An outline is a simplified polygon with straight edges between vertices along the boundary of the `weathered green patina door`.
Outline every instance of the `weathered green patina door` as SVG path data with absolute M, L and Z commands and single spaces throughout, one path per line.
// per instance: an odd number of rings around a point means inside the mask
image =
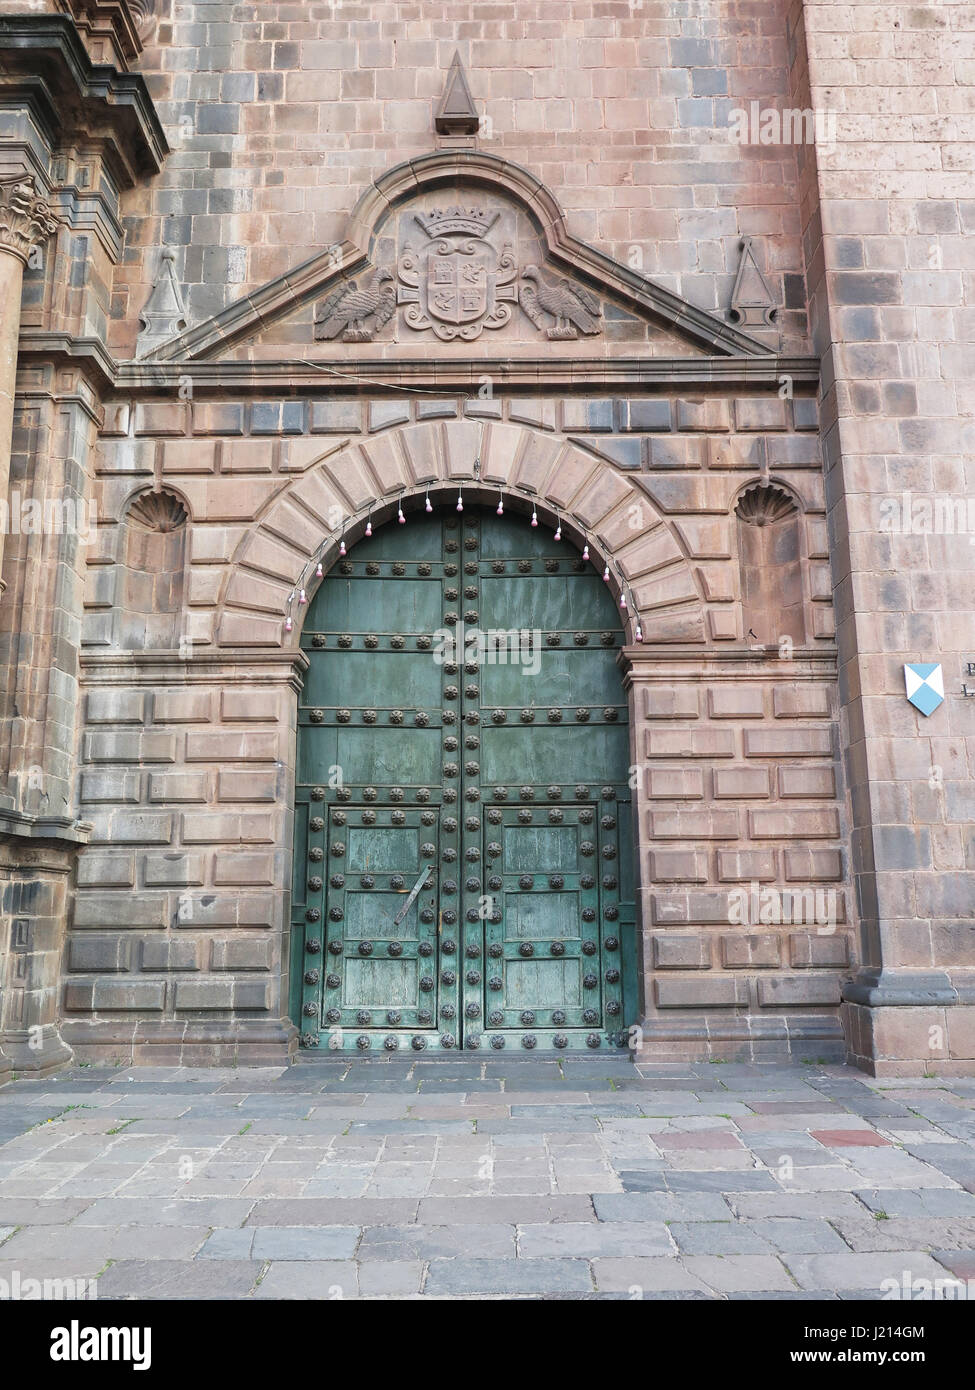
M 572 547 L 526 521 L 472 509 L 411 518 L 407 526 L 385 526 L 335 565 L 310 606 L 301 642 L 310 662 L 299 710 L 293 915 L 292 1003 L 305 1045 L 367 1051 L 503 1047 L 580 1050 L 622 1046 L 635 1014 L 634 902 L 626 708 L 617 659 L 623 636 L 613 599 L 597 572 Z

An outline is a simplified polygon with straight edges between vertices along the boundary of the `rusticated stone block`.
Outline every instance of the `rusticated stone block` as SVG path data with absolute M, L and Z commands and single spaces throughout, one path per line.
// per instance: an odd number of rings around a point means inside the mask
M 362 427 L 362 403 L 358 400 L 336 400 L 312 401 L 309 426 L 311 433 L 358 433 Z
M 238 732 L 212 730 L 205 732 L 191 731 L 187 733 L 186 759 L 191 762 L 274 762 L 281 752 L 279 736 L 273 732 L 243 729 Z
M 260 721 L 269 723 L 277 722 L 279 718 L 281 697 L 276 690 L 237 689 L 224 689 L 221 695 L 221 717 L 227 721 Z
M 89 762 L 114 762 L 135 765 L 150 762 L 172 763 L 176 760 L 176 735 L 160 732 L 147 732 L 143 733 L 106 731 L 85 735 L 83 750 L 84 759 Z
M 158 1012 L 164 1010 L 166 982 L 132 978 L 87 981 L 68 980 L 64 993 L 64 1007 L 67 1012 L 86 1012 L 102 1010 L 110 1012 Z
M 653 980 L 655 1002 L 659 1009 L 703 1009 L 747 1006 L 748 1000 L 748 988 L 747 981 L 738 976 L 702 975 L 689 979 L 666 978 Z
M 651 838 L 710 839 L 737 839 L 739 832 L 739 821 L 737 812 L 730 810 L 706 810 L 696 811 L 680 809 L 664 811 L 651 811 L 648 818 Z
M 87 719 L 90 724 L 143 724 L 145 714 L 145 693 L 139 690 L 130 690 L 107 688 L 90 690 L 86 702 L 86 711 Z
M 784 767 L 779 767 L 777 775 L 779 795 L 784 798 L 801 798 L 834 797 L 836 793 L 836 781 L 834 769 L 830 767 L 807 766 L 801 767 Z
M 188 844 L 212 843 L 217 844 L 262 843 L 273 842 L 274 836 L 271 815 L 264 813 L 240 813 L 222 811 L 185 813 L 182 818 L 182 841 Z
M 277 778 L 274 773 L 244 770 L 220 769 L 218 776 L 218 800 L 222 802 L 274 802 L 278 796 Z
M 187 425 L 187 406 L 184 402 L 150 400 L 136 403 L 134 415 L 134 431 L 136 435 L 177 436 L 185 436 Z
M 144 856 L 145 885 L 151 887 L 176 887 L 200 885 L 204 882 L 204 861 L 201 855 L 176 852 L 170 853 L 149 853 Z
M 180 894 L 178 916 L 174 925 L 184 928 L 232 928 L 236 927 L 265 928 L 276 925 L 275 900 L 271 894 L 255 892 L 251 893 L 226 892 L 220 893 L 210 892 Z
M 722 719 L 742 719 L 761 718 L 764 714 L 764 700 L 762 686 L 750 684 L 724 684 L 708 689 L 708 709 L 711 717 Z
M 791 965 L 796 968 L 847 968 L 851 960 L 851 937 L 845 932 L 814 933 L 810 932 L 796 932 L 789 935 L 789 957 Z
M 708 878 L 708 859 L 706 853 L 694 850 L 662 849 L 652 849 L 648 856 L 651 880 L 662 882 L 706 882 Z
M 730 608 L 725 608 L 718 610 L 713 609 L 708 611 L 707 617 L 710 636 L 717 641 L 734 641 L 740 638 L 738 616 L 735 610 Z
M 188 980 L 179 979 L 175 984 L 174 1007 L 177 1012 L 207 1010 L 230 1010 L 233 1006 L 234 980 L 226 978 L 204 978 Z
M 141 970 L 146 971 L 198 971 L 200 967 L 200 948 L 197 942 L 184 938 L 167 937 L 144 938 L 141 947 Z
M 746 757 L 830 757 L 832 752 L 832 736 L 829 728 L 749 728 L 744 731 L 744 748 Z
M 111 928 L 127 929 L 131 927 L 164 928 L 171 918 L 168 897 L 162 894 L 82 891 L 76 896 L 72 924 L 73 928 L 87 928 L 103 930 Z M 101 886 L 102 881 L 96 878 L 92 886 Z
M 131 941 L 124 935 L 85 934 L 80 936 L 73 935 L 68 943 L 68 969 L 72 971 L 106 973 L 129 970 L 131 955 Z
M 781 961 L 781 937 L 771 933 L 754 934 L 750 933 L 722 934 L 720 941 L 721 960 L 725 968 L 736 969 L 748 967 L 757 968 L 779 968 Z
M 647 793 L 650 798 L 667 799 L 700 799 L 704 796 L 703 770 L 697 767 L 680 768 L 652 767 L 647 770 Z
M 208 774 L 204 772 L 194 773 L 152 773 L 149 779 L 149 801 L 156 803 L 206 802 L 207 798 L 207 790 Z
M 274 856 L 270 854 L 255 853 L 251 854 L 245 853 L 237 854 L 220 851 L 216 857 L 214 868 L 214 883 L 221 886 L 226 885 L 252 886 L 269 885 L 274 884 Z
M 777 684 L 773 687 L 773 713 L 778 718 L 828 717 L 830 712 L 829 693 L 827 686 L 808 683 L 797 683 L 793 685 Z
M 645 734 L 646 755 L 650 758 L 675 758 L 679 757 L 698 758 L 733 757 L 735 753 L 735 731 L 729 728 L 714 728 L 710 727 L 694 728 L 676 727 L 660 729 L 648 729 Z
M 156 724 L 209 722 L 212 718 L 213 697 L 210 691 L 190 688 L 184 689 L 172 688 L 157 691 L 154 698 L 153 717 Z
M 138 845 L 159 844 L 169 844 L 172 839 L 172 817 L 166 814 L 143 812 L 117 812 L 108 816 L 108 822 L 92 839 L 98 841 L 107 840 L 117 845 L 130 844 Z
M 729 892 L 700 890 L 681 892 L 650 892 L 651 919 L 655 925 L 702 925 L 727 924 L 731 921 L 730 912 L 731 908 Z
M 785 877 L 789 882 L 840 881 L 843 877 L 843 866 L 841 850 L 817 847 L 815 848 L 786 848 L 785 853 Z
M 653 967 L 657 969 L 708 969 L 711 964 L 711 944 L 709 936 L 693 933 L 662 935 L 655 934 L 651 939 Z
M 713 771 L 714 794 L 716 798 L 737 800 L 755 798 L 768 798 L 770 794 L 769 773 L 766 768 L 742 767 L 723 768 L 717 766 Z
M 642 695 L 642 705 L 644 717 L 648 719 L 697 719 L 699 715 L 699 690 L 694 686 L 664 686 L 653 685 L 644 688 Z
M 758 983 L 758 1002 L 763 1008 L 822 1007 L 837 1007 L 840 1002 L 840 979 L 835 975 L 810 975 L 798 977 L 789 975 L 762 979 Z
M 237 436 L 242 434 L 244 429 L 244 405 L 238 402 L 216 402 L 194 401 L 192 405 L 192 425 L 194 434 L 225 436 Z
M 732 850 L 720 849 L 717 854 L 718 877 L 723 882 L 773 881 L 777 875 L 777 852 L 771 849 L 757 850 L 736 849 Z
M 735 422 L 738 429 L 744 431 L 784 431 L 788 429 L 789 423 L 787 412 L 789 403 L 777 395 L 755 397 L 740 397 L 735 400 Z
M 135 880 L 135 858 L 133 854 L 104 853 L 88 848 L 80 853 L 77 869 L 77 881 L 80 886 L 105 887 L 131 887 Z
M 831 806 L 814 810 L 794 810 L 786 811 L 780 808 L 748 811 L 749 833 L 753 839 L 786 839 L 839 838 L 839 811 Z
M 717 397 L 705 397 L 698 399 L 677 399 L 677 427 L 679 431 L 729 431 L 730 425 L 729 402 Z
M 271 968 L 271 942 L 265 938 L 244 937 L 246 938 L 218 938 L 211 943 L 210 970 L 243 970 L 266 971 Z
M 117 804 L 138 802 L 140 798 L 140 773 L 120 770 L 102 770 L 82 772 L 80 784 L 80 802 L 89 804 L 106 803 Z

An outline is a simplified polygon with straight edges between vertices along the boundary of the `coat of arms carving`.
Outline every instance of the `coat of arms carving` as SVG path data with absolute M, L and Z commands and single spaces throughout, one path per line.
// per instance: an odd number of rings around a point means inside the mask
M 475 207 L 453 207 L 416 213 L 415 220 L 426 239 L 419 245 L 405 248 L 398 261 L 397 303 L 406 306 L 405 323 L 417 331 L 431 329 L 443 341 L 477 339 L 485 328 L 498 330 L 510 321 L 513 304 L 517 303 L 517 264 L 512 243 L 505 241 L 499 251 L 487 238 L 502 214 Z

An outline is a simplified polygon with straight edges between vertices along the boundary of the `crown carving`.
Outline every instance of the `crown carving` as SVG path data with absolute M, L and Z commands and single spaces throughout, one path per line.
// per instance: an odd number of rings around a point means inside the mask
M 47 202 L 36 193 L 33 175 L 17 175 L 0 180 L 0 247 L 14 253 L 26 264 L 33 249 L 47 240 L 57 228 L 58 222 Z
M 454 206 L 446 209 L 437 209 L 416 213 L 416 220 L 431 239 L 449 235 L 463 234 L 481 238 L 485 236 L 500 216 L 500 212 L 471 207 Z

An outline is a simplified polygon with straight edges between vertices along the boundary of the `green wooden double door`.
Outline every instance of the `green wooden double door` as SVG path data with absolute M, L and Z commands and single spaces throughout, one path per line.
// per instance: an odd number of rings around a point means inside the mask
M 470 509 L 430 514 L 382 528 L 337 563 L 310 604 L 301 642 L 310 662 L 299 707 L 293 898 L 292 1007 L 305 1046 L 364 1052 L 476 1049 L 594 1050 L 621 1047 L 636 1016 L 634 903 L 627 711 L 617 660 L 623 636 L 614 600 L 597 571 L 573 547 L 521 518 Z

